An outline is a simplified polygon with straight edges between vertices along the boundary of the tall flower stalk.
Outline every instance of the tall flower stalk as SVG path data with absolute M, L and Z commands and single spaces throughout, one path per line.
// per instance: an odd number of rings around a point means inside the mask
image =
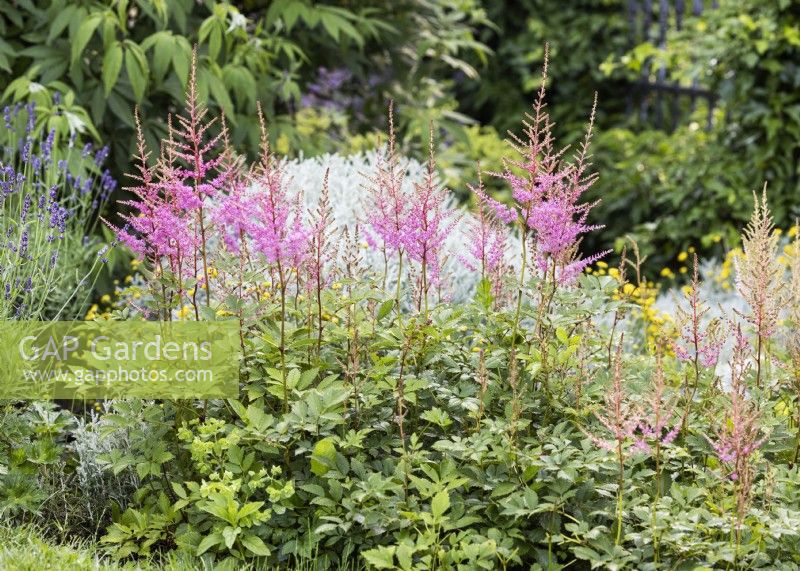
M 388 259 L 397 254 L 398 264 L 396 290 L 395 294 L 398 316 L 400 315 L 400 297 L 407 226 L 410 213 L 410 199 L 403 187 L 406 174 L 406 169 L 400 165 L 400 156 L 396 147 L 396 136 L 394 126 L 393 102 L 390 102 L 388 118 L 389 130 L 386 150 L 380 155 L 374 173 L 368 175 L 365 187 L 367 195 L 367 214 L 366 219 L 367 227 L 366 238 L 371 247 L 382 249 L 384 257 L 384 266 L 383 283 L 385 289 L 388 279 Z
M 762 384 L 765 344 L 774 333 L 778 322 L 782 291 L 781 280 L 783 270 L 777 259 L 778 245 L 778 236 L 774 231 L 774 224 L 767 204 L 766 185 L 762 192 L 761 201 L 754 192 L 754 208 L 751 218 L 742 235 L 743 256 L 735 258 L 737 291 L 748 304 L 750 312 L 743 317 L 754 327 L 756 336 L 756 385 L 759 389 Z
M 688 373 L 684 378 L 683 392 L 686 403 L 685 412 L 683 416 L 683 428 L 686 429 L 695 395 L 701 380 L 701 369 L 715 369 L 718 360 L 723 341 L 720 329 L 720 321 L 716 319 L 705 320 L 709 309 L 700 296 L 700 282 L 697 256 L 694 254 L 692 280 L 684 294 L 687 307 L 677 304 L 677 320 L 678 338 L 671 343 L 677 359 L 691 364 L 692 380 L 691 384 Z
M 513 321 L 511 344 L 515 345 L 520 320 L 528 264 L 529 248 L 542 281 L 536 332 L 541 337 L 544 317 L 548 312 L 558 286 L 571 284 L 585 267 L 604 256 L 608 251 L 582 257 L 578 249 L 582 234 L 602 227 L 587 224 L 589 212 L 596 203 L 580 203 L 581 198 L 596 180 L 597 175 L 590 172 L 589 150 L 595 114 L 596 98 L 584 140 L 571 162 L 564 160 L 566 148 L 556 150 L 552 124 L 545 102 L 548 61 L 548 52 L 546 48 L 540 89 L 531 113 L 526 113 L 521 136 L 510 133 L 510 143 L 519 158 L 505 160 L 504 172 L 495 174 L 510 185 L 513 201 L 511 211 L 503 207 L 495 209 L 498 217 L 507 222 L 514 222 L 519 229 L 522 249 L 516 309 Z
M 321 352 L 324 325 L 323 316 L 322 292 L 331 279 L 336 253 L 333 242 L 334 222 L 334 216 L 329 195 L 329 171 L 326 171 L 323 181 L 322 190 L 316 210 L 312 213 L 310 249 L 308 267 L 309 286 L 315 295 L 317 306 L 317 355 Z
M 731 385 L 727 395 L 726 407 L 719 423 L 714 428 L 714 435 L 709 440 L 719 461 L 727 470 L 726 477 L 733 483 L 736 506 L 733 523 L 737 557 L 741 539 L 741 529 L 750 499 L 754 476 L 754 469 L 752 457 L 759 447 L 766 442 L 766 437 L 762 436 L 759 421 L 760 415 L 757 406 L 748 399 L 746 389 L 748 376 L 751 369 L 751 347 L 740 326 L 732 326 L 734 345 L 731 360 Z
M 419 264 L 421 273 L 420 296 L 420 310 L 427 321 L 429 296 L 431 285 L 438 283 L 440 279 L 444 243 L 448 235 L 453 229 L 459 219 L 449 207 L 449 191 L 436 181 L 433 127 L 431 124 L 429 136 L 429 156 L 425 175 L 422 182 L 414 185 L 414 192 L 411 198 L 409 211 L 401 235 L 401 239 L 410 260 Z
M 280 342 L 279 346 L 283 392 L 283 408 L 286 413 L 289 405 L 286 364 L 286 300 L 290 270 L 298 271 L 304 263 L 307 253 L 308 230 L 303 225 L 299 196 L 295 198 L 289 196 L 286 177 L 282 166 L 270 150 L 268 134 L 262 112 L 259 106 L 259 119 L 261 131 L 261 158 L 250 173 L 251 183 L 256 190 L 249 201 L 248 218 L 243 223 L 252 242 L 254 250 L 262 254 L 268 263 L 276 268 L 280 298 Z
M 630 403 L 629 396 L 624 385 L 623 362 L 623 341 L 624 335 L 621 335 L 616 350 L 612 371 L 612 387 L 606 392 L 604 410 L 595 414 L 596 418 L 611 436 L 611 441 L 590 432 L 585 432 L 592 442 L 601 449 L 609 452 L 613 452 L 616 458 L 618 471 L 617 478 L 617 506 L 616 513 L 617 523 L 615 539 L 615 544 L 620 545 L 622 533 L 626 449 L 625 443 L 634 440 L 636 431 L 640 423 L 639 411 Z

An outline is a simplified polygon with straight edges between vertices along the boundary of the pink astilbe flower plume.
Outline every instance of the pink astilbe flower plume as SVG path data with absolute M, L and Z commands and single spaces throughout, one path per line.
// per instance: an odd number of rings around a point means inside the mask
M 394 127 L 393 102 L 389 103 L 389 131 L 386 151 L 378 157 L 375 172 L 367 177 L 365 188 L 367 195 L 366 219 L 367 225 L 366 239 L 372 248 L 383 248 L 387 256 L 398 252 L 401 256 L 405 248 L 405 234 L 410 213 L 410 198 L 402 189 L 407 169 L 400 166 L 400 158 L 396 148 L 396 137 Z
M 491 283 L 492 293 L 496 299 L 502 296 L 502 279 L 508 268 L 505 259 L 507 248 L 508 233 L 502 220 L 498 218 L 498 212 L 502 213 L 505 206 L 490 198 L 484 190 L 480 168 L 478 164 L 478 186 L 467 185 L 475 195 L 477 200 L 476 217 L 468 227 L 467 244 L 467 255 L 459 254 L 459 260 L 472 271 L 480 271 L 482 279 L 488 279 Z
M 503 260 L 506 249 L 507 232 L 498 217 L 495 207 L 496 203 L 485 193 L 479 166 L 478 169 L 478 186 L 467 185 L 477 198 L 478 204 L 475 221 L 470 224 L 468 230 L 468 250 L 469 256 L 460 256 L 461 261 L 473 271 L 480 270 L 482 278 L 491 278 L 502 265 Z
M 755 453 L 767 440 L 759 424 L 760 414 L 757 405 L 748 399 L 746 388 L 746 378 L 750 372 L 752 352 L 750 344 L 738 324 L 732 327 L 734 345 L 731 360 L 731 384 L 726 408 L 719 421 L 713 429 L 714 433 L 712 438 L 707 437 L 718 459 L 727 472 L 727 478 L 733 482 L 736 501 L 736 511 L 734 515 L 734 528 L 737 546 L 740 540 L 741 527 L 750 501 L 756 468 L 753 457 Z
M 688 308 L 680 304 L 676 305 L 676 323 L 679 337 L 671 343 L 673 350 L 679 360 L 708 368 L 712 368 L 716 366 L 724 339 L 722 337 L 719 319 L 711 319 L 706 323 L 705 317 L 710 309 L 700 297 L 700 285 L 698 265 L 698 257 L 694 254 L 692 281 L 684 292 L 685 300 Z
M 578 251 L 581 235 L 603 227 L 587 223 L 589 212 L 597 203 L 580 203 L 581 196 L 596 182 L 597 174 L 586 174 L 590 166 L 588 151 L 592 135 L 596 106 L 596 97 L 583 143 L 571 163 L 564 160 L 566 149 L 556 150 L 554 146 L 553 125 L 546 110 L 545 95 L 548 59 L 546 50 L 542 82 L 532 113 L 526 114 L 522 136 L 510 133 L 510 143 L 521 158 L 506 161 L 504 172 L 495 174 L 509 183 L 514 201 L 514 217 L 503 205 L 494 206 L 499 219 L 506 221 L 517 220 L 521 226 L 523 243 L 530 237 L 534 240 L 535 263 L 543 276 L 552 275 L 560 285 L 570 284 L 589 265 L 611 251 L 606 251 L 582 258 Z
M 168 136 L 161 146 L 160 157 L 153 168 L 148 165 L 149 153 L 146 149 L 137 112 L 136 117 L 138 136 L 137 151 L 138 173 L 132 176 L 138 184 L 128 189 L 136 198 L 125 203 L 134 213 L 121 216 L 127 224 L 122 229 L 112 226 L 123 242 L 139 255 L 147 259 L 158 275 L 168 270 L 178 278 L 177 300 L 165 288 L 162 293 L 168 299 L 167 306 L 181 302 L 184 292 L 191 292 L 190 299 L 198 318 L 197 293 L 205 288 L 205 303 L 210 304 L 209 268 L 207 239 L 213 231 L 213 224 L 206 212 L 210 203 L 234 177 L 235 161 L 228 161 L 228 152 L 218 150 L 221 143 L 228 135 L 223 121 L 216 134 L 211 133 L 217 119 L 206 120 L 207 110 L 197 99 L 197 54 L 194 50 L 186 95 L 186 113 L 177 117 L 178 126 L 174 129 L 171 115 L 168 120 Z M 190 289 L 183 284 L 186 278 L 197 278 L 197 286 Z
M 612 372 L 612 385 L 609 390 L 605 392 L 603 412 L 595 412 L 596 418 L 609 434 L 610 440 L 588 431 L 583 431 L 597 447 L 610 452 L 616 451 L 622 457 L 624 443 L 634 441 L 636 431 L 639 426 L 641 419 L 639 411 L 631 402 L 624 384 L 624 376 L 622 366 L 623 342 L 622 335 L 616 349 Z
M 259 106 L 258 112 L 261 129 L 261 158 L 250 174 L 250 181 L 256 190 L 247 200 L 250 215 L 245 224 L 248 234 L 251 238 L 254 250 L 264 255 L 268 263 L 277 264 L 284 269 L 301 266 L 306 256 L 309 232 L 303 225 L 300 197 L 291 197 L 288 192 L 288 186 L 283 167 L 271 152 L 263 115 Z
M 106 222 L 109 227 L 116 232 L 120 240 L 139 256 L 149 261 L 157 271 L 169 270 L 176 275 L 185 277 L 189 271 L 188 260 L 192 257 L 197 245 L 193 228 L 194 216 L 182 208 L 175 191 L 174 181 L 170 176 L 168 157 L 162 154 L 154 168 L 147 164 L 151 153 L 147 150 L 141 127 L 138 110 L 134 110 L 137 129 L 137 172 L 128 176 L 138 183 L 125 189 L 136 197 L 121 203 L 131 208 L 132 213 L 119 215 L 126 222 L 122 228 Z
M 750 457 L 766 440 L 761 434 L 758 408 L 746 396 L 746 379 L 751 369 L 751 350 L 750 345 L 739 324 L 732 328 L 734 344 L 731 360 L 731 382 L 725 414 L 714 430 L 714 437 L 709 439 L 719 460 L 730 469 L 729 477 L 733 480 L 738 480 L 743 484 L 749 484 L 751 474 Z
M 423 182 L 414 184 L 414 192 L 411 198 L 408 215 L 401 233 L 401 241 L 411 260 L 420 264 L 422 275 L 422 295 L 427 296 L 430 285 L 438 283 L 440 276 L 444 244 L 447 237 L 458 222 L 458 216 L 448 205 L 450 194 L 447 188 L 438 183 L 436 177 L 433 132 L 433 127 L 431 124 L 429 143 L 429 158 Z
M 218 149 L 226 135 L 225 125 L 216 133 L 212 134 L 211 130 L 217 121 L 216 116 L 207 121 L 208 108 L 198 101 L 197 86 L 197 51 L 196 46 L 193 51 L 189 82 L 187 89 L 185 114 L 177 116 L 178 127 L 170 130 L 169 143 L 176 167 L 174 174 L 178 179 L 182 180 L 191 191 L 182 196 L 184 208 L 202 208 L 205 197 L 213 197 L 220 191 L 228 174 L 225 169 L 219 168 L 224 164 L 225 154 Z

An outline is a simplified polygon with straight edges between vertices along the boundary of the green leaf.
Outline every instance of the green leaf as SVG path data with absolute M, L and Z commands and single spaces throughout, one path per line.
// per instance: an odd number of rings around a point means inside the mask
M 74 5 L 68 5 L 58 13 L 51 23 L 46 43 L 49 44 L 58 36 L 62 33 L 72 20 L 73 16 L 81 17 L 81 14 L 74 14 L 79 9 Z
M 395 305 L 395 299 L 390 299 L 383 302 L 380 306 L 377 313 L 376 319 L 379 321 L 388 315 L 393 309 Z
M 431 504 L 431 512 L 435 519 L 440 519 L 449 508 L 450 506 L 450 500 L 448 492 L 445 490 L 436 494 L 433 498 Z
M 334 464 L 336 457 L 336 448 L 332 438 L 328 437 L 317 442 L 312 451 L 311 464 L 311 471 L 318 476 L 322 476 L 330 470 L 329 464 Z
M 102 77 L 106 96 L 110 93 L 116 83 L 122 66 L 123 56 L 123 50 L 120 44 L 116 42 L 107 50 L 103 60 Z
M 237 537 L 241 532 L 241 528 L 239 527 L 226 526 L 222 532 L 223 539 L 224 537 L 225 544 L 228 549 L 232 549 Z
M 100 22 L 101 18 L 101 14 L 94 14 L 81 23 L 77 30 L 74 37 L 70 39 L 72 42 L 71 53 L 71 62 L 73 65 L 77 62 Z
M 221 543 L 224 539 L 220 533 L 216 532 L 207 536 L 202 540 L 198 546 L 196 555 L 199 556 L 206 552 L 212 547 Z
M 265 502 L 251 502 L 245 505 L 238 511 L 237 516 L 237 520 L 241 520 L 250 515 L 259 511 L 263 506 Z
M 394 568 L 394 560 L 395 546 L 388 547 L 381 547 L 362 552 L 362 554 L 368 563 L 378 569 L 389 569 Z
M 269 556 L 271 552 L 262 539 L 254 535 L 249 534 L 242 537 L 241 542 L 244 547 L 252 553 L 257 556 L 265 557 Z
M 185 489 L 180 483 L 176 482 L 171 482 L 171 485 L 175 493 L 179 498 L 183 499 L 187 499 L 187 494 Z
M 144 96 L 148 78 L 149 72 L 146 60 L 138 45 L 129 42 L 125 55 L 125 68 L 134 93 L 134 97 L 137 102 L 141 102 Z
M 189 71 L 191 60 L 191 55 L 192 49 L 187 40 L 181 37 L 176 41 L 174 50 L 172 53 L 172 64 L 176 74 L 183 88 L 185 88 L 188 82 Z

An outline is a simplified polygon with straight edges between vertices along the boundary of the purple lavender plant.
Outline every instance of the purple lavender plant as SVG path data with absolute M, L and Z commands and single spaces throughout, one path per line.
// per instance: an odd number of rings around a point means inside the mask
M 0 134 L 0 283 L 3 293 L 0 303 L 0 319 L 35 319 L 45 316 L 62 316 L 75 297 L 76 291 L 97 269 L 102 261 L 100 257 L 91 257 L 101 246 L 93 235 L 100 211 L 116 187 L 116 182 L 103 165 L 108 155 L 108 147 L 103 147 L 94 155 L 82 152 L 62 141 L 54 129 L 36 134 L 37 114 L 35 105 L 31 103 L 24 106 L 4 107 Z

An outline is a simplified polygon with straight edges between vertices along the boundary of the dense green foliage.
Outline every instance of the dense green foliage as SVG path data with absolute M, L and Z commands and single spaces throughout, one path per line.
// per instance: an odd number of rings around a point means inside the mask
M 738 227 L 747 219 L 751 192 L 767 184 L 778 226 L 789 227 L 799 213 L 793 199 L 798 189 L 798 136 L 800 129 L 799 73 L 797 63 L 800 46 L 800 13 L 795 3 L 789 1 L 761 2 L 722 1 L 717 9 L 707 9 L 700 18 L 688 18 L 683 31 L 670 34 L 665 52 L 643 43 L 624 56 L 611 57 L 614 77 L 638 78 L 643 65 L 651 62 L 653 71 L 664 63 L 673 81 L 688 87 L 695 80 L 712 90 L 717 97 L 713 128 L 704 133 L 706 110 L 701 106 L 696 116 L 672 134 L 649 130 L 612 132 L 598 140 L 598 154 L 605 168 L 596 194 L 607 202 L 595 214 L 618 236 L 626 224 L 643 241 L 655 268 L 668 264 L 676 252 L 692 244 L 708 255 L 720 255 L 714 246 L 720 238 L 734 239 Z M 624 220 L 614 215 L 625 211 Z
M 371 83 L 371 93 L 362 94 L 357 109 L 347 109 L 349 121 L 368 120 L 384 113 L 385 99 L 391 96 L 403 102 L 401 120 L 416 129 L 434 118 L 444 127 L 457 128 L 462 119 L 453 113 L 455 104 L 442 83 L 455 68 L 475 78 L 476 71 L 462 59 L 467 53 L 485 53 L 485 48 L 472 38 L 472 26 L 484 22 L 481 10 L 472 2 L 462 2 L 457 8 L 439 0 L 377 1 L 351 5 L 345 2 L 314 3 L 303 0 L 284 0 L 270 3 L 268 10 L 253 2 L 232 3 L 213 0 L 75 2 L 58 0 L 46 7 L 30 1 L 3 1 L 0 5 L 0 82 L 6 102 L 37 100 L 50 115 L 60 111 L 71 120 L 60 129 L 86 131 L 112 144 L 112 157 L 119 173 L 126 171 L 127 158 L 134 148 L 134 105 L 140 106 L 143 116 L 159 117 L 144 124 L 146 140 L 153 145 L 167 133 L 166 117 L 150 111 L 180 108 L 187 83 L 193 45 L 199 46 L 198 90 L 215 108 L 225 112 L 235 142 L 254 152 L 258 136 L 254 120 L 256 101 L 261 102 L 270 121 L 274 138 L 286 137 L 294 149 L 318 149 L 291 119 L 301 106 L 302 95 L 323 67 L 347 69 L 352 76 L 351 87 Z M 64 95 L 61 107 L 47 104 L 55 91 Z M 328 134 L 324 129 L 316 134 L 322 140 Z

